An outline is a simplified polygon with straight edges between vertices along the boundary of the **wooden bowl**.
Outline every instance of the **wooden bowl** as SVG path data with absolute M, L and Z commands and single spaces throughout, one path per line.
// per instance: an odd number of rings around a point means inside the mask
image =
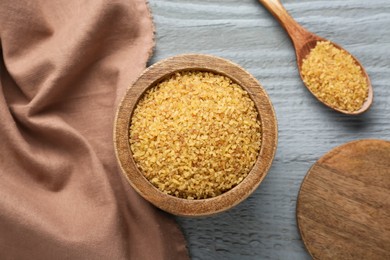
M 190 54 L 172 57 L 157 63 L 147 69 L 127 91 L 117 111 L 114 127 L 114 140 L 116 155 L 123 173 L 133 188 L 144 198 L 159 208 L 170 213 L 181 216 L 202 216 L 215 214 L 231 208 L 248 197 L 259 185 L 265 177 L 272 163 L 277 145 L 277 124 L 275 114 L 269 98 L 265 91 L 254 77 L 237 65 L 224 59 L 207 55 Z M 258 158 L 252 169 L 244 180 L 234 188 L 218 196 L 212 198 L 196 200 L 183 199 L 171 195 L 167 195 L 151 184 L 137 167 L 132 155 L 129 142 L 129 127 L 133 111 L 145 91 L 176 72 L 185 70 L 200 71 L 207 71 L 226 76 L 234 81 L 247 91 L 254 102 L 259 114 L 262 128 L 262 142 Z

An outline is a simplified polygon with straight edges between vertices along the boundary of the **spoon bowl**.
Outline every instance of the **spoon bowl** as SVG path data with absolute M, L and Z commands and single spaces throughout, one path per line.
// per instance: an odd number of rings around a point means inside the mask
M 339 45 L 334 43 L 307 30 L 294 20 L 288 13 L 279 0 L 258 0 L 279 22 L 288 34 L 295 48 L 297 64 L 300 76 L 305 86 L 318 100 L 326 106 L 339 112 L 349 115 L 358 115 L 368 110 L 373 101 L 373 91 L 370 79 L 366 71 L 358 59 L 351 54 Z M 303 61 L 314 47 L 318 44 L 317 43 L 324 41 L 330 42 L 333 46 L 348 53 L 354 60 L 356 64 L 360 67 L 364 77 L 366 78 L 368 89 L 368 96 L 360 109 L 352 111 L 343 110 L 328 104 L 318 98 L 306 84 L 303 79 L 302 68 Z

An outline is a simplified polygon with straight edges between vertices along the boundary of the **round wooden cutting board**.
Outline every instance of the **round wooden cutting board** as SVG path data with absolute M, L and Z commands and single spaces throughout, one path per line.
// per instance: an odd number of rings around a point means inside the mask
M 370 260 L 379 259 L 383 260 L 390 259 L 390 142 L 379 140 L 361 140 L 345 144 L 332 150 L 316 162 L 309 171 L 302 183 L 297 202 L 297 219 L 302 239 L 308 251 L 314 259 L 365 259 Z

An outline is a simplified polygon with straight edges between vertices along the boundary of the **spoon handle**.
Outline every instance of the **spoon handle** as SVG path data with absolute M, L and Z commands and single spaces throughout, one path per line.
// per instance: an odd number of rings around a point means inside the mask
M 311 33 L 305 29 L 292 18 L 288 13 L 279 0 L 259 0 L 260 3 L 275 17 L 287 32 L 296 47 L 303 43 L 308 38 Z

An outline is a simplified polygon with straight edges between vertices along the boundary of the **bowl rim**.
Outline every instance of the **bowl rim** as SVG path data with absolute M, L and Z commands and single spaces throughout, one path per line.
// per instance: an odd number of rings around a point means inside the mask
M 147 68 L 127 90 L 117 109 L 114 124 L 113 134 L 115 153 L 122 173 L 132 187 L 145 199 L 164 211 L 180 216 L 207 216 L 216 214 L 232 208 L 247 198 L 260 184 L 268 173 L 275 155 L 277 146 L 278 133 L 276 116 L 270 99 L 263 87 L 251 74 L 238 65 L 228 60 L 216 56 L 201 54 L 182 54 L 162 60 Z M 164 193 L 150 183 L 138 168 L 133 158 L 129 142 L 129 128 L 134 109 L 147 90 L 153 87 L 162 80 L 178 71 L 208 71 L 227 76 L 247 91 L 250 97 L 254 101 L 261 122 L 262 138 L 259 154 L 253 167 L 243 181 L 229 191 L 215 197 L 204 199 L 192 200 L 180 198 Z

